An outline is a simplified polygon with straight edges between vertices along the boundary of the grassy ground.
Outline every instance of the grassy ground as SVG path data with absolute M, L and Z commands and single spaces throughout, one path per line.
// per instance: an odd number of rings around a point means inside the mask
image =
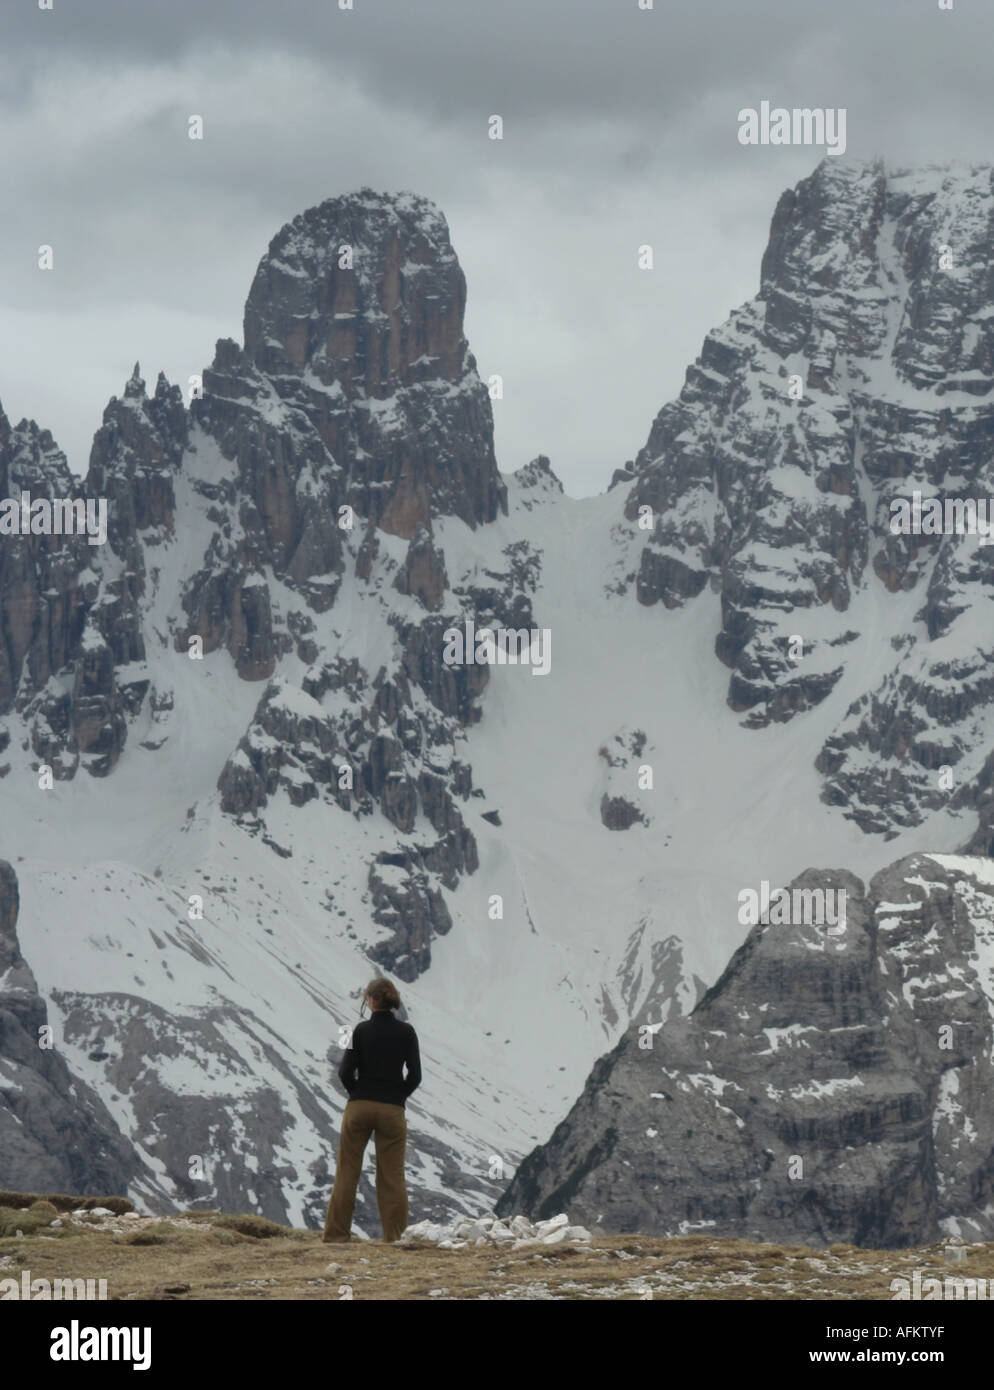
M 427 1244 L 396 1245 L 356 1240 L 347 1245 L 323 1245 L 318 1233 L 282 1227 L 256 1217 L 197 1212 L 160 1219 L 122 1212 L 104 1218 L 65 1208 L 56 1197 L 14 1207 L 0 1205 L 0 1280 L 29 1270 L 32 1278 L 106 1279 L 108 1299 L 289 1300 L 452 1300 L 557 1300 L 892 1299 L 890 1280 L 922 1271 L 923 1277 L 968 1276 L 994 1280 L 994 1245 L 970 1245 L 965 1264 L 946 1264 L 943 1245 L 899 1251 L 870 1251 L 842 1245 L 823 1250 L 696 1236 L 666 1239 L 635 1236 L 600 1237 L 588 1248 L 566 1247 L 508 1252 L 479 1247 L 447 1252 Z

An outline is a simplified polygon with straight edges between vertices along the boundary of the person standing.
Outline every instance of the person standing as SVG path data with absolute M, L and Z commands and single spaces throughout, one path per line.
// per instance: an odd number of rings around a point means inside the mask
M 343 1243 L 351 1240 L 351 1225 L 364 1152 L 371 1134 L 375 1139 L 376 1167 L 376 1195 L 385 1241 L 396 1241 L 408 1225 L 408 1200 L 404 1170 L 406 1142 L 406 1101 L 422 1080 L 418 1038 L 413 1026 L 394 1017 L 402 1003 L 393 983 L 378 976 L 365 989 L 363 1003 L 371 1008 L 371 1017 L 355 1026 L 350 1047 L 346 1049 L 337 1073 L 350 1097 L 343 1114 L 334 1185 L 327 1212 L 323 1238 L 325 1243 Z

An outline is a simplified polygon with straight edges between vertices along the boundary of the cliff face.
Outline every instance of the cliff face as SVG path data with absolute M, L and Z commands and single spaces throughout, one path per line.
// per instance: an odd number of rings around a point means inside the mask
M 141 1168 L 131 1145 L 124 1139 L 103 1103 L 70 1072 L 59 1050 L 59 1038 L 48 1036 L 48 1013 L 32 973 L 20 952 L 16 928 L 19 906 L 17 877 L 9 864 L 0 860 L 0 1147 L 3 1185 L 9 1189 L 101 1195 L 125 1192 Z
M 344 498 L 365 520 L 408 540 L 439 515 L 454 515 L 475 527 L 506 511 L 506 494 L 493 453 L 490 401 L 463 333 L 466 281 L 450 244 L 445 220 L 431 202 L 411 194 L 388 197 L 365 190 L 357 195 L 331 200 L 297 217 L 274 238 L 256 273 L 245 308 L 245 359 L 272 382 L 281 399 L 304 412 L 344 475 Z M 283 523 L 292 527 L 292 510 L 275 508 Z
M 869 832 L 918 825 L 940 806 L 977 806 L 978 780 L 990 748 L 984 713 L 991 697 L 988 607 L 994 549 L 973 535 L 893 535 L 891 502 L 920 490 L 925 497 L 989 499 L 992 495 L 994 336 L 991 319 L 993 198 L 990 168 L 904 171 L 827 160 L 776 206 L 757 296 L 708 337 L 678 400 L 662 409 L 638 458 L 624 513 L 631 521 L 651 507 L 652 531 L 640 554 L 635 585 L 639 602 L 681 608 L 709 589 L 721 594 L 721 624 L 714 653 L 730 670 L 728 702 L 752 727 L 788 721 L 815 708 L 880 645 L 891 642 L 889 660 L 877 658 L 819 754 L 824 797 Z M 953 787 L 937 782 L 942 767 L 954 769 Z
M 791 884 L 791 890 L 846 892 L 846 931 L 834 937 L 821 925 L 759 923 L 691 1015 L 653 1029 L 632 1028 L 594 1069 L 580 1098 L 547 1144 L 528 1156 L 498 1207 L 542 1216 L 566 1205 L 578 1220 L 610 1230 L 676 1234 L 701 1229 L 717 1235 L 827 1245 L 841 1241 L 888 1248 L 937 1240 L 939 1229 L 990 1240 L 994 1119 L 986 1099 L 991 1085 L 994 1008 L 994 874 L 988 861 L 914 856 L 875 876 L 867 892 L 851 875 L 808 872 Z

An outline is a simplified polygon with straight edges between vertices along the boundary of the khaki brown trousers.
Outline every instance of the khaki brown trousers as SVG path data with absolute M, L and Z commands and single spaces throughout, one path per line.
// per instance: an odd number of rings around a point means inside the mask
M 385 1241 L 396 1241 L 408 1225 L 408 1199 L 404 1174 L 406 1139 L 406 1114 L 403 1106 L 365 1100 L 350 1100 L 344 1109 L 334 1186 L 328 1208 L 323 1239 L 326 1243 L 346 1242 L 351 1239 L 351 1226 L 364 1153 L 371 1134 L 375 1136 L 376 1170 L 376 1195 Z

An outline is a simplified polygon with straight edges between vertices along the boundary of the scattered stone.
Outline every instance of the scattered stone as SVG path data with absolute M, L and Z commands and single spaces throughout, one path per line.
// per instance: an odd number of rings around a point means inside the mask
M 588 1244 L 592 1237 L 587 1229 L 579 1225 L 571 1225 L 567 1213 L 561 1213 L 535 1224 L 521 1214 L 505 1220 L 490 1214 L 476 1219 L 458 1218 L 446 1225 L 424 1221 L 408 1227 L 399 1243 L 428 1242 L 436 1244 L 439 1249 L 452 1250 L 465 1248 L 496 1247 L 516 1249 L 531 1245 Z
M 551 1245 L 563 1243 L 566 1239 L 567 1235 L 567 1226 L 561 1226 L 541 1236 L 541 1243 L 544 1245 Z

